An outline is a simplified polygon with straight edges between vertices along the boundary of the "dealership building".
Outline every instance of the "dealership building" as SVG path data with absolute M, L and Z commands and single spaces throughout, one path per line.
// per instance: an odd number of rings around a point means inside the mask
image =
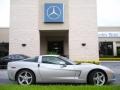
M 17 54 L 19 53 L 24 54 L 30 56 L 34 56 L 48 54 L 57 54 L 66 56 L 74 60 L 99 60 L 99 52 L 100 54 L 101 55 L 112 55 L 116 56 L 119 55 L 120 43 L 120 39 L 119 41 L 120 35 L 120 28 L 118 27 L 98 27 L 97 24 L 97 7 L 96 0 L 11 0 L 10 19 L 10 27 L 7 33 L 7 35 L 9 31 L 9 54 Z M 3 39 L 2 42 L 6 42 Z M 0 32 L 1 34 L 1 29 Z M 1 35 L 0 38 L 1 40 Z
M 116 56 L 120 57 L 120 27 L 99 27 L 98 29 L 99 33 L 98 31 L 99 43 L 99 55 L 102 56 Z

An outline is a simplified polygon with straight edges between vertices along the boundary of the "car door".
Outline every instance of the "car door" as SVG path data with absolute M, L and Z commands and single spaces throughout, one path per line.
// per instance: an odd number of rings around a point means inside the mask
M 57 57 L 51 56 L 43 56 L 42 58 L 42 62 L 41 62 L 39 70 L 40 72 L 40 78 L 42 78 L 42 81 L 45 82 L 74 82 L 75 75 L 74 66 L 75 65 L 71 65 L 67 63 L 69 65 L 67 65 L 63 66 L 65 65 L 60 65 L 61 61 L 62 63 L 66 63 L 65 61 Z

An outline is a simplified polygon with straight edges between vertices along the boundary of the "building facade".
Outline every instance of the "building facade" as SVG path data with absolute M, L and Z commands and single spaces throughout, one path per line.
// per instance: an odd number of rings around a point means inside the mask
M 120 54 L 120 27 L 100 27 L 98 28 L 99 32 L 98 31 L 99 39 L 99 52 L 100 50 L 99 54 L 100 52 L 100 56 L 118 56 L 119 58 Z
M 1 28 L 0 29 L 0 43 L 9 43 L 9 28 L 3 27 Z
M 9 28 L 3 27 L 1 28 L 0 29 L 0 57 L 2 57 L 8 55 L 9 51 Z
M 98 60 L 99 55 L 98 50 L 98 38 L 97 31 L 98 33 L 97 26 L 97 11 L 96 0 L 11 0 L 10 21 L 9 42 L 9 53 L 12 54 L 21 53 L 26 55 L 33 56 L 47 54 L 52 54 L 54 53 L 66 56 L 74 60 Z

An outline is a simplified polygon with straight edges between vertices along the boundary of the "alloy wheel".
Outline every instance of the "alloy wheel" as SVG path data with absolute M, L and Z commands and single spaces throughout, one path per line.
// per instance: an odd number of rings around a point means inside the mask
M 95 85 L 101 86 L 105 84 L 106 80 L 105 74 L 102 72 L 96 72 L 93 77 L 94 86 Z
M 33 80 L 32 74 L 28 71 L 23 71 L 19 73 L 18 78 L 18 83 L 22 85 L 30 85 L 32 82 L 32 78 Z

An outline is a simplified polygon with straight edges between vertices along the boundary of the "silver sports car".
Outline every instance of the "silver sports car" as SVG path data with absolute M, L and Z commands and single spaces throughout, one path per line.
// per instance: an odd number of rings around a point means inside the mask
M 10 80 L 18 81 L 17 82 L 17 83 L 22 85 L 25 84 L 29 85 L 35 83 L 86 83 L 94 85 L 98 85 L 100 86 L 112 81 L 116 80 L 115 79 L 113 71 L 106 67 L 99 65 L 92 64 L 86 63 L 82 63 L 78 65 L 73 62 L 67 58 L 61 56 L 55 55 L 41 55 L 43 56 L 39 56 L 32 58 L 25 59 L 20 61 L 10 62 L 8 64 L 8 75 Z

